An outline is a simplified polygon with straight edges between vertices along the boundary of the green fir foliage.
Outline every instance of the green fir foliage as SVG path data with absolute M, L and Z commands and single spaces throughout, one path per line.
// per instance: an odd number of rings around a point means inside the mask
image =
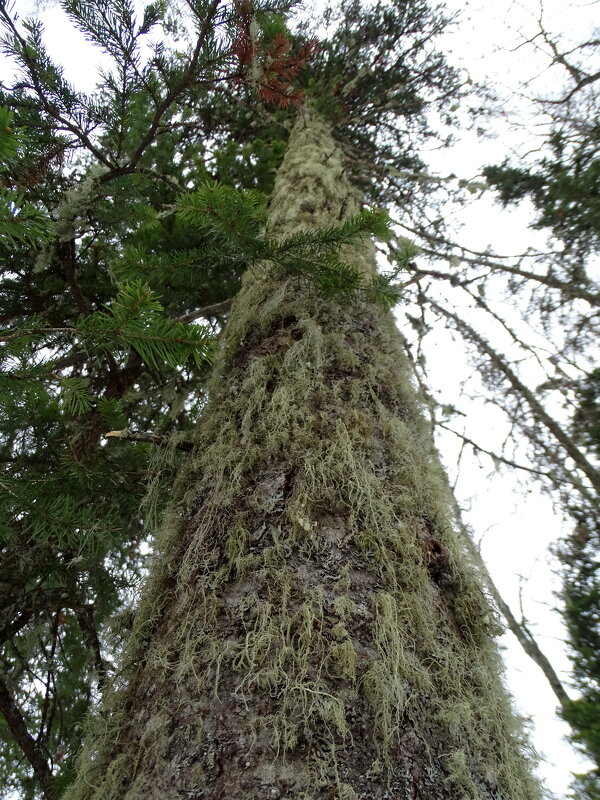
M 600 160 L 598 153 L 600 142 L 600 126 L 595 122 L 583 127 L 583 132 L 574 140 L 568 131 L 556 129 L 549 139 L 550 154 L 531 167 L 514 167 L 508 161 L 499 166 L 490 166 L 483 170 L 488 183 L 498 191 L 501 202 L 505 205 L 529 198 L 535 207 L 537 218 L 534 227 L 550 230 L 567 248 L 571 260 L 575 259 L 579 265 L 584 256 L 597 252 L 600 245 Z
M 376 282 L 366 283 L 359 272 L 341 259 L 338 254 L 342 246 L 355 244 L 366 237 L 372 236 L 384 240 L 389 237 L 389 219 L 384 211 L 365 211 L 339 225 L 299 233 L 287 238 L 271 238 L 267 227 L 265 236 L 259 235 L 264 222 L 264 205 L 260 196 L 254 191 L 239 191 L 229 187 L 207 183 L 194 193 L 177 198 L 175 208 L 179 217 L 190 224 L 207 230 L 224 262 L 243 263 L 250 268 L 258 268 L 262 265 L 275 265 L 285 272 L 314 281 L 325 294 L 355 293 L 362 290 L 385 303 L 393 294 L 389 284 L 397 275 L 379 277 Z
M 597 766 L 585 774 L 576 776 L 574 797 L 597 800 L 600 796 L 600 567 L 597 554 L 598 542 L 598 531 L 596 521 L 581 521 L 576 533 L 570 542 L 568 550 L 562 554 L 564 565 L 564 584 L 562 594 L 564 605 L 564 616 L 567 627 L 574 671 L 574 682 L 580 696 L 569 703 L 562 713 L 572 729 L 571 739 Z
M 162 316 L 163 308 L 158 299 L 149 289 L 138 281 L 130 284 L 124 284 L 119 293 L 109 304 L 107 311 L 98 311 L 78 321 L 75 331 L 84 341 L 88 341 L 93 345 L 111 349 L 116 346 L 125 351 L 135 350 L 148 366 L 160 369 L 162 365 L 177 367 L 183 365 L 191 358 L 198 367 L 212 360 L 214 340 L 210 337 L 206 327 L 197 325 L 191 326 L 179 321 Z
M 575 531 L 565 542 L 559 553 L 563 566 L 563 582 L 562 597 L 564 605 L 564 614 L 572 660 L 574 684 L 579 696 L 568 704 L 561 713 L 572 728 L 572 740 L 596 766 L 588 772 L 577 776 L 573 788 L 573 797 L 588 800 L 600 800 L 600 558 L 600 529 L 594 512 L 586 514 L 581 507 L 571 508 L 571 514 L 578 521 Z M 596 369 L 589 374 L 578 390 L 579 405 L 575 414 L 573 428 L 578 439 L 590 453 L 600 454 L 600 370 Z
M 4 239 L 8 245 L 13 246 L 19 243 L 31 246 L 51 240 L 53 233 L 53 227 L 50 218 L 32 203 L 26 201 L 23 195 L 16 192 L 5 186 L 0 186 L 0 239 Z M 19 143 L 19 137 L 13 127 L 13 114 L 7 107 L 1 106 L 0 111 L 0 180 L 3 173 L 7 168 L 10 161 L 18 157 Z
M 0 290 L 0 460 L 3 468 L 0 480 L 0 639 L 3 681 L 58 792 L 72 779 L 71 765 L 80 743 L 82 717 L 110 674 L 113 650 L 106 623 L 129 603 L 143 564 L 139 545 L 151 531 L 139 504 L 145 492 L 150 445 L 102 438 L 110 430 L 185 431 L 203 403 L 203 384 L 214 342 L 205 324 L 188 324 L 177 318 L 204 305 L 221 302 L 235 293 L 243 266 L 216 274 L 204 236 L 175 219 L 158 216 L 186 186 L 206 181 L 204 138 L 214 133 L 208 123 L 185 120 L 216 105 L 199 87 L 205 70 L 227 68 L 210 25 L 204 40 L 202 59 L 194 64 L 190 56 L 176 56 L 157 46 L 143 62 L 138 41 L 160 19 L 160 4 L 149 9 L 138 26 L 127 3 L 72 3 L 67 4 L 70 15 L 110 54 L 116 69 L 107 66 L 98 93 L 85 97 L 73 89 L 44 49 L 42 25 L 32 20 L 16 21 L 5 4 L 0 12 L 5 28 L 3 50 L 20 69 L 13 89 L 0 91 L 0 259 L 4 268 Z M 0 766 L 1 797 L 39 797 L 44 776 L 34 775 L 17 734 L 0 715 L 0 736 L 6 744 Z M 146 273 L 119 279 L 113 266 L 141 242 L 153 257 L 169 261 L 176 288 L 167 279 L 149 288 Z M 194 270 L 182 268 L 174 254 L 183 246 L 203 248 Z M 163 483 L 154 494 L 159 507 L 165 503 Z M 237 180 L 233 159 L 226 179 Z M 198 4 L 198 13 L 215 15 Z

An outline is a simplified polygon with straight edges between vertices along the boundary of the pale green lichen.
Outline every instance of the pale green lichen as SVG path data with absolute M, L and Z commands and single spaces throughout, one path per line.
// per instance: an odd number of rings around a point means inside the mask
M 409 780 L 397 765 L 411 759 L 405 735 L 410 732 L 421 783 L 433 780 L 440 798 L 533 800 L 540 795 L 522 753 L 522 736 L 501 682 L 500 662 L 491 636 L 493 616 L 463 544 L 453 526 L 448 493 L 410 377 L 410 368 L 391 318 L 358 299 L 353 306 L 323 299 L 296 281 L 267 271 L 247 277 L 225 332 L 209 405 L 198 428 L 195 450 L 178 479 L 173 507 L 167 513 L 157 542 L 158 556 L 140 605 L 122 668 L 124 687 L 106 700 L 80 762 L 80 774 L 67 800 L 140 800 L 171 766 L 167 754 L 174 735 L 162 721 L 171 713 L 187 720 L 185 745 L 196 760 L 185 780 L 210 787 L 216 757 L 211 750 L 215 726 L 224 725 L 250 755 L 238 778 L 258 787 L 286 779 L 294 796 L 314 800 L 327 790 L 337 800 L 364 798 L 354 781 L 382 787 Z M 287 196 L 275 224 L 284 229 L 292 218 Z M 259 800 L 261 790 L 249 788 L 237 791 L 238 800 Z M 355 760 L 368 754 L 360 775 L 349 780 Z M 357 713 L 367 719 L 368 742 L 358 726 Z M 140 774 L 132 777 L 131 758 L 140 759 Z M 308 171 L 309 185 L 320 177 Z

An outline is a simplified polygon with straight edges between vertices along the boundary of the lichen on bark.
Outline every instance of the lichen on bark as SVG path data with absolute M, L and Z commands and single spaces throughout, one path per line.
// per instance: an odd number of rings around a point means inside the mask
M 119 683 L 96 716 L 69 800 L 209 798 L 283 798 L 475 800 L 533 800 L 540 795 L 528 765 L 522 734 L 501 682 L 501 666 L 493 640 L 498 625 L 454 527 L 445 484 L 418 402 L 402 341 L 389 314 L 361 298 L 324 298 L 307 283 L 267 269 L 247 275 L 227 324 L 207 406 L 197 427 L 194 451 L 176 486 L 178 498 L 166 515 L 155 565 L 140 604 Z M 276 182 L 268 224 L 279 236 L 332 223 L 358 210 L 360 201 L 345 177 L 341 155 L 324 121 L 309 111 L 299 118 Z M 367 275 L 375 269 L 374 248 L 369 242 L 344 254 Z

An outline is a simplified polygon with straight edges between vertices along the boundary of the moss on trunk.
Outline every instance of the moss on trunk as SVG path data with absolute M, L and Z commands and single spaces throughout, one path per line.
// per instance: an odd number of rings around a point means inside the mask
M 540 795 L 523 752 L 522 736 L 499 677 L 501 669 L 493 638 L 498 626 L 452 524 L 449 498 L 418 404 L 402 342 L 390 316 L 366 302 L 325 299 L 307 285 L 272 271 L 247 275 L 225 332 L 209 404 L 198 426 L 195 450 L 178 481 L 179 500 L 167 514 L 155 567 L 144 593 L 118 685 L 96 718 L 69 800 L 137 800 L 182 798 L 293 799 L 532 800 Z M 340 154 L 323 121 L 306 113 L 295 127 L 271 202 L 270 223 L 280 234 L 331 223 L 358 210 L 358 200 L 345 178 Z M 366 272 L 374 270 L 374 248 L 369 243 L 347 255 Z

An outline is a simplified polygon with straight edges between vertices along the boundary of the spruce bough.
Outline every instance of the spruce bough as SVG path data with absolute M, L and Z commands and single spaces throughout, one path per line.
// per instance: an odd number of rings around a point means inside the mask
M 445 483 L 417 399 L 402 341 L 389 315 L 365 297 L 326 297 L 300 278 L 273 270 L 249 271 L 229 317 L 213 377 L 209 402 L 195 432 L 195 449 L 176 483 L 177 502 L 167 511 L 152 573 L 144 592 L 118 679 L 92 724 L 68 800 L 168 798 L 435 798 L 441 800 L 530 800 L 541 796 L 529 770 L 521 732 L 501 684 L 499 659 L 492 639 L 498 626 L 454 528 Z M 270 203 L 269 224 L 279 237 L 334 223 L 358 210 L 357 195 L 346 179 L 341 157 L 326 123 L 310 110 L 298 116 Z M 348 248 L 342 255 L 367 277 L 375 272 L 374 248 L 369 242 Z

